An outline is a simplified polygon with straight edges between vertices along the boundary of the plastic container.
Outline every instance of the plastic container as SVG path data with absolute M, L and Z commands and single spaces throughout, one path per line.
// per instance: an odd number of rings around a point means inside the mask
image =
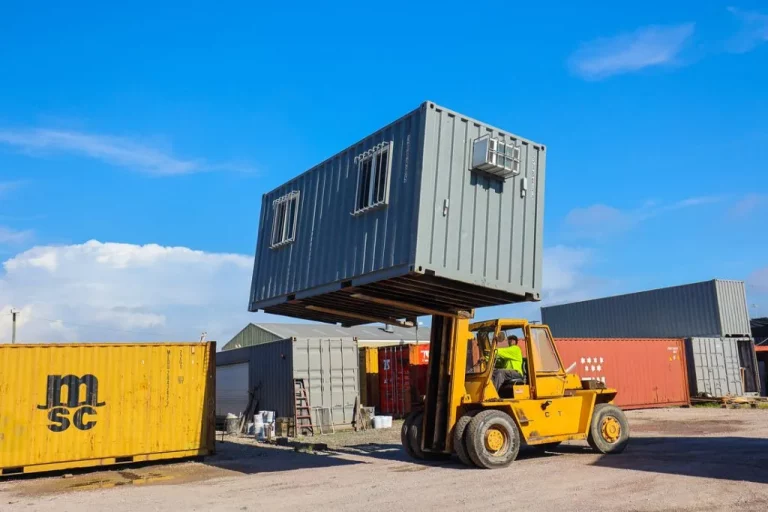
M 392 428 L 393 420 L 392 416 L 375 416 L 373 419 L 373 429 L 379 429 Z
M 275 412 L 273 411 L 263 411 L 262 410 L 261 415 L 263 419 L 263 423 L 267 424 L 271 424 L 274 423 L 275 416 Z

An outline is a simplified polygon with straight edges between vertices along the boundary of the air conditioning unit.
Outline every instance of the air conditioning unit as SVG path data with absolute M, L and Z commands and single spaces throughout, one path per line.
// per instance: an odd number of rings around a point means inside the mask
M 521 148 L 513 142 L 502 142 L 495 138 L 491 138 L 489 134 L 476 139 L 473 143 L 472 166 L 472 170 L 478 170 L 503 179 L 520 174 L 521 164 L 520 158 L 521 152 Z

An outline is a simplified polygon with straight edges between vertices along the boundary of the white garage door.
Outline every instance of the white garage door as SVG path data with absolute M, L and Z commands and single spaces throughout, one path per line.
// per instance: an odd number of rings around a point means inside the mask
M 248 400 L 249 363 L 238 363 L 238 364 L 219 366 L 216 369 L 216 414 L 219 416 L 225 416 L 229 413 L 237 415 L 244 412 L 247 406 Z

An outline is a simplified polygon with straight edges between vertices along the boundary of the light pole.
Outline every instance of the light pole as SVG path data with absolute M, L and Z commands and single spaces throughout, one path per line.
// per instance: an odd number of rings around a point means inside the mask
M 15 344 L 16 338 L 16 322 L 19 311 L 15 309 L 11 309 L 12 321 L 12 344 Z

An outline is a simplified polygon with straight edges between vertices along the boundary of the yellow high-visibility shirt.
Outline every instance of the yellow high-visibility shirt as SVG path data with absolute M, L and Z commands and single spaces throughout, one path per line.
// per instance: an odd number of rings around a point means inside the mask
M 523 355 L 520 347 L 515 345 L 513 346 L 496 349 L 496 355 L 495 368 L 500 369 L 505 369 L 514 370 L 522 374 Z

